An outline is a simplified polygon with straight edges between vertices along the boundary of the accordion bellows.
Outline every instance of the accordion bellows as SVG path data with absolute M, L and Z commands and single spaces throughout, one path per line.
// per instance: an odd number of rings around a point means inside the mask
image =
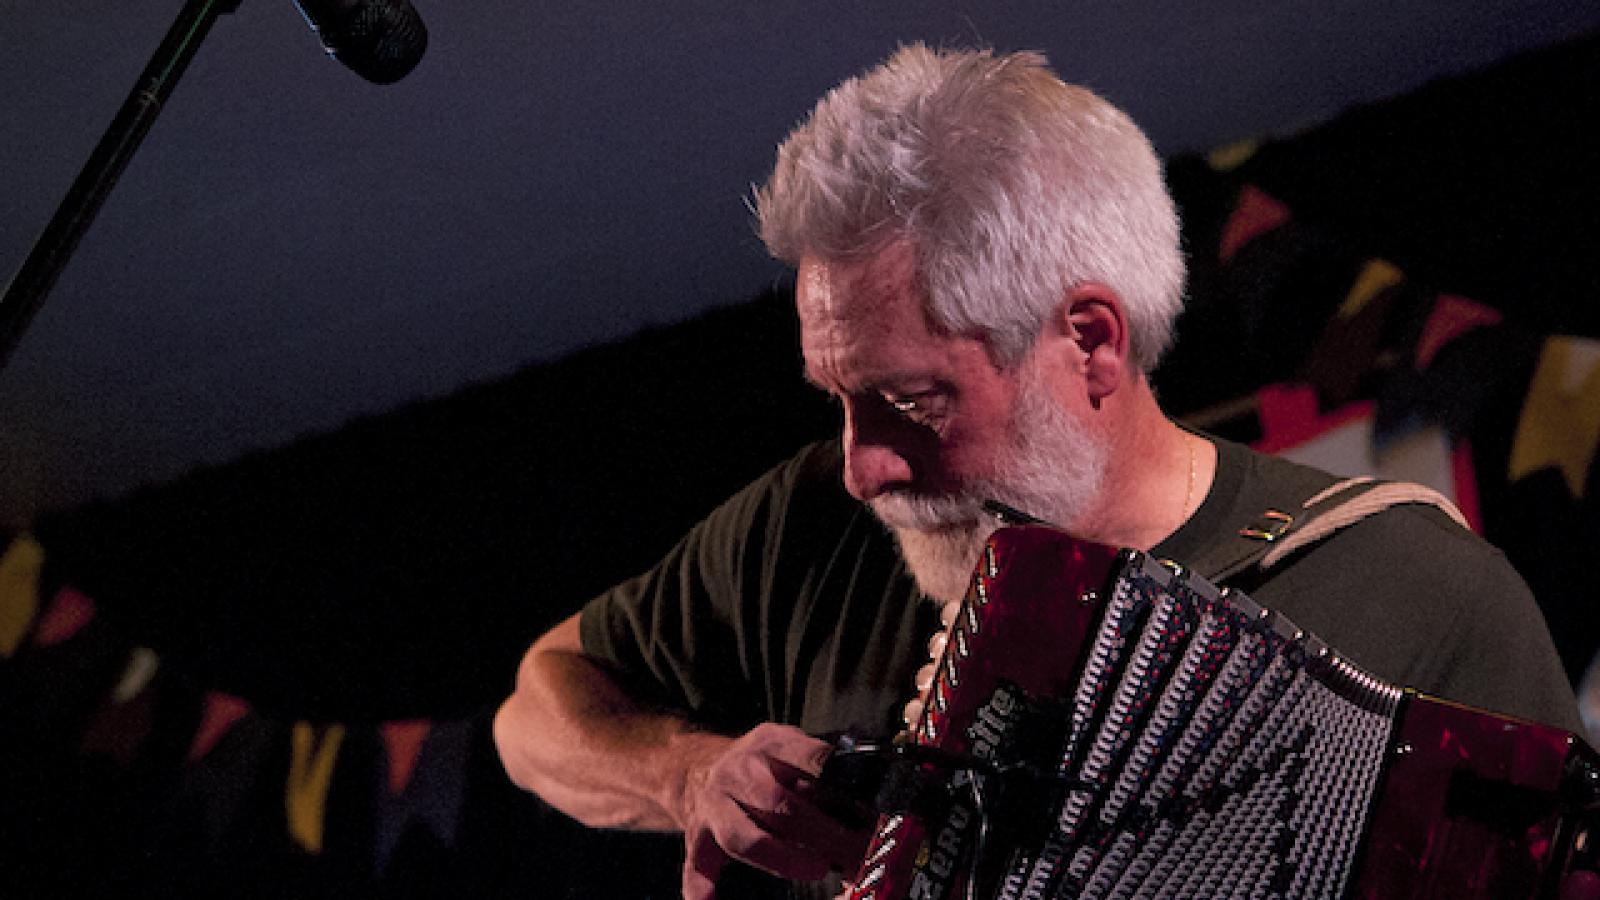
M 1558 896 L 1564 874 L 1593 867 L 1583 848 L 1598 773 L 1589 750 L 1567 732 L 1467 709 L 1385 684 L 1239 592 L 1222 591 L 1174 564 L 1073 539 L 1053 529 L 1029 526 L 997 532 L 950 630 L 920 721 L 902 739 L 963 766 L 918 762 L 923 795 L 883 814 L 865 860 L 845 893 L 851 900 L 1068 898 Z

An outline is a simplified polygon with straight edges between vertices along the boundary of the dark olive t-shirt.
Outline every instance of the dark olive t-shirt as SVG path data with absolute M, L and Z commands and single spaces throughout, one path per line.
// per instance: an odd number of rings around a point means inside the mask
M 614 666 L 639 698 L 681 711 L 711 726 L 739 732 L 765 720 L 793 724 L 813 734 L 892 734 L 897 728 L 897 709 L 910 694 L 912 674 L 926 660 L 926 642 L 937 622 L 932 606 L 922 599 L 883 526 L 841 487 L 841 457 L 836 443 L 811 445 L 734 496 L 692 529 L 655 568 L 595 599 L 583 610 L 581 635 L 585 652 Z
M 813 734 L 892 734 L 937 620 L 931 605 L 920 597 L 887 531 L 841 487 L 842 458 L 836 441 L 809 446 L 753 483 L 700 522 L 655 568 L 591 601 L 581 616 L 584 651 L 611 666 L 639 697 L 734 734 L 765 720 L 793 724 Z M 1364 520 L 1277 566 L 1248 592 L 1385 680 L 1486 709 L 1580 730 L 1574 700 L 1530 592 L 1500 553 L 1432 507 L 1405 505 Z M 1324 474 L 1220 440 L 1217 476 L 1198 513 L 1153 551 L 1211 576 L 1239 551 L 1238 529 L 1269 507 L 1291 508 L 1332 479 Z

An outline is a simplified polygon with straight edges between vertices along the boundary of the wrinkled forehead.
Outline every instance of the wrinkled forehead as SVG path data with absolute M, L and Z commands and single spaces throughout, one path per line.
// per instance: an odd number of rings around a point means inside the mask
M 915 255 L 908 243 L 897 242 L 870 256 L 857 260 L 838 260 L 809 255 L 802 257 L 797 273 L 796 296 L 797 310 L 802 327 L 863 326 L 892 323 L 904 324 L 909 314 L 925 320 L 925 294 L 917 277 Z

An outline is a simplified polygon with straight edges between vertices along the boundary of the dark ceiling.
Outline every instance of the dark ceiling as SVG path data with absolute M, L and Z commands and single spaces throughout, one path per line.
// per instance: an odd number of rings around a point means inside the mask
M 1242 138 L 1291 132 L 1355 106 L 1600 28 L 1600 5 L 1572 0 L 1227 3 L 1183 4 L 973 2 L 932 5 L 845 3 L 418 3 L 432 40 L 421 66 L 399 84 L 377 88 L 325 59 L 288 0 L 248 2 L 218 23 L 0 380 L 0 527 L 21 525 L 42 509 L 67 506 L 338 427 L 355 416 L 377 413 L 758 293 L 783 274 L 753 239 L 742 198 L 769 166 L 772 146 L 825 88 L 910 40 L 1044 50 L 1067 78 L 1087 83 L 1130 110 L 1166 155 L 1204 149 Z M 0 273 L 19 264 L 182 4 L 94 0 L 42 5 L 0 0 L 0 198 Z

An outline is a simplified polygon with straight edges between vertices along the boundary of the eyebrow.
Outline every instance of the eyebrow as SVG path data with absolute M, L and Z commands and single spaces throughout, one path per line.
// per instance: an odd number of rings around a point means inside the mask
M 895 371 L 873 380 L 861 388 L 860 392 L 891 394 L 922 395 L 939 390 L 943 380 L 929 373 L 916 371 Z M 809 369 L 802 364 L 801 376 L 803 381 L 813 388 L 829 395 L 836 394 L 835 390 L 812 377 Z M 907 382 L 920 382 L 927 381 L 927 386 L 907 390 L 902 386 Z M 857 393 L 849 390 L 840 390 L 843 394 Z

